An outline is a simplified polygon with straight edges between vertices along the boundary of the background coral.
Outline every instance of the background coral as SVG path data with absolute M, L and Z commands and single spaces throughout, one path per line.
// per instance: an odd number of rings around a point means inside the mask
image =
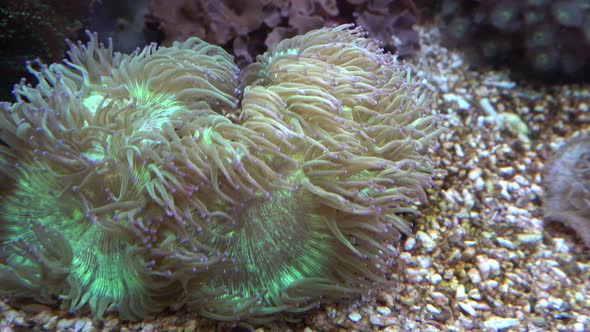
M 272 47 L 283 39 L 308 32 L 310 30 L 341 23 L 355 23 L 364 27 L 368 30 L 371 36 L 382 41 L 386 49 L 404 56 L 413 55 L 419 47 L 417 33 L 412 29 L 419 11 L 412 1 L 407 0 L 403 1 L 388 0 L 384 1 L 350 0 L 256 0 L 240 1 L 182 0 L 171 1 L 151 0 L 149 21 L 159 25 L 166 37 L 165 43 L 170 43 L 175 40 L 183 40 L 191 36 L 196 36 L 214 44 L 223 45 L 231 53 L 237 56 L 239 65 L 251 63 L 256 55 Z
M 85 29 L 96 32 L 101 40 L 106 43 L 108 38 L 112 38 L 115 50 L 127 53 L 131 52 L 136 48 L 154 42 L 160 43 L 163 39 L 161 32 L 154 27 L 146 23 L 145 17 L 148 12 L 148 6 L 149 0 L 102 0 L 100 1 L 94 1 L 85 20 Z M 82 28 L 77 38 L 81 40 L 87 40 Z
M 31 79 L 25 65 L 26 61 L 37 58 L 45 62 L 59 62 L 64 57 L 67 47 L 65 38 L 86 40 L 85 29 L 98 32 L 104 43 L 110 36 L 114 41 L 118 51 L 129 52 L 150 42 L 161 42 L 163 38 L 159 31 L 145 24 L 144 17 L 147 11 L 147 0 L 136 1 L 130 0 L 73 1 L 67 0 L 21 0 L 17 1 L 3 1 L 0 10 L 0 75 L 4 78 L 0 86 L 0 100 L 7 100 L 11 98 L 10 92 L 13 84 L 23 77 Z
M 5 293 L 51 302 L 58 298 L 74 312 L 87 304 L 98 319 L 107 311 L 117 310 L 125 320 L 146 318 L 164 309 L 182 307 L 216 319 L 267 320 L 304 311 L 322 302 L 364 292 L 387 284 L 383 269 L 394 264 L 393 254 L 385 247 L 410 230 L 402 215 L 417 212 L 415 203 L 427 199 L 424 189 L 430 185 L 434 167 L 426 154 L 434 147 L 439 133 L 437 118 L 426 109 L 429 93 L 412 77 L 411 68 L 401 65 L 374 40 L 366 39 L 361 29 L 342 26 L 314 31 L 282 42 L 241 73 L 225 51 L 193 37 L 170 47 L 147 46 L 128 55 L 114 52 L 111 44 L 102 47 L 93 35 L 88 45 L 70 45 L 69 60 L 64 64 L 31 63 L 28 68 L 38 80 L 36 88 L 23 83 L 16 86 L 16 103 L 2 103 L 0 138 L 7 144 L 1 148 L 2 193 L 0 209 L 0 236 L 1 242 L 0 289 Z M 238 116 L 233 122 L 223 114 Z
M 529 77 L 551 80 L 566 80 L 587 81 L 590 70 L 590 6 L 587 0 L 561 0 L 557 1 L 539 0 L 468 1 L 446 0 L 442 3 L 441 15 L 446 24 L 446 36 L 451 44 L 467 49 L 474 59 L 479 62 L 510 66 L 513 71 Z
M 544 198 L 544 213 L 546 221 L 559 221 L 574 229 L 583 240 L 586 246 L 590 248 L 590 136 L 584 135 L 571 139 L 556 152 L 551 158 L 545 169 L 543 178 Z
M 17 1 L 3 1 L 0 7 L 0 73 L 7 84 L 12 84 L 28 74 L 24 66 L 24 62 L 39 56 L 45 61 L 52 62 L 60 60 L 63 56 L 66 45 L 63 41 L 83 25 L 81 18 L 85 18 L 91 1 L 28 0 L 21 0 Z M 2 85 L 0 89 L 0 99 L 5 100 L 9 98 L 10 86 Z

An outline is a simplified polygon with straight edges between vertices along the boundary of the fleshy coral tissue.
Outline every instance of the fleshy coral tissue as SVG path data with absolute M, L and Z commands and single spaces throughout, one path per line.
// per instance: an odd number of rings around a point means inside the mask
M 0 211 L 0 291 L 14 298 L 31 297 L 43 303 L 59 302 L 73 313 L 87 306 L 98 320 L 108 311 L 117 311 L 123 320 L 147 319 L 166 309 L 183 309 L 216 319 L 258 321 L 291 317 L 323 302 L 356 295 L 387 284 L 384 268 L 393 263 L 393 254 L 385 246 L 411 230 L 402 215 L 417 212 L 416 202 L 426 200 L 425 188 L 431 185 L 434 165 L 426 155 L 435 147 L 441 130 L 437 116 L 428 111 L 429 93 L 411 74 L 411 69 L 383 51 L 359 29 L 346 25 L 318 30 L 281 42 L 241 73 L 225 50 L 195 38 L 167 47 L 148 46 L 129 54 L 114 53 L 111 45 L 100 45 L 92 34 L 88 44 L 70 44 L 69 59 L 60 64 L 28 63 L 39 83 L 34 87 L 23 81 L 14 88 L 15 102 L 0 105 L 0 169 L 3 182 Z

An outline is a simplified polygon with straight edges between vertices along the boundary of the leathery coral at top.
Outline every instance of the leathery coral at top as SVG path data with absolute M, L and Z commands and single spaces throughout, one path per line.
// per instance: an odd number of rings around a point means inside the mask
M 434 147 L 441 129 L 426 107 L 429 93 L 414 79 L 411 70 L 380 49 L 378 43 L 365 37 L 361 29 L 347 25 L 314 31 L 282 42 L 240 74 L 227 52 L 194 38 L 167 48 L 151 45 L 128 55 L 112 52 L 112 46 L 98 45 L 95 35 L 87 45 L 70 45 L 69 59 L 63 64 L 30 63 L 29 70 L 39 79 L 36 88 L 23 82 L 15 86 L 16 103 L 1 103 L 0 123 L 2 191 L 0 213 L 0 290 L 15 297 L 33 297 L 45 304 L 58 300 L 73 312 L 87 305 L 98 319 L 113 309 L 124 319 L 134 320 L 152 317 L 165 308 L 183 308 L 215 319 L 259 321 L 290 317 L 323 302 L 359 294 L 386 284 L 385 269 L 395 262 L 387 245 L 411 230 L 401 215 L 416 212 L 416 201 L 424 201 L 434 168 L 426 154 Z M 239 114 L 233 121 L 223 114 Z

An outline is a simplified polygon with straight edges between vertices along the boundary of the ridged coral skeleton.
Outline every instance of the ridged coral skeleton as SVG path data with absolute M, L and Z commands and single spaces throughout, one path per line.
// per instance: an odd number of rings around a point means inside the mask
M 377 42 L 363 37 L 362 29 L 343 26 L 318 30 L 282 42 L 241 73 L 224 50 L 195 38 L 165 48 L 152 45 L 127 55 L 113 52 L 112 47 L 99 45 L 93 35 L 87 45 L 70 45 L 69 59 L 62 65 L 33 63 L 28 66 L 39 82 L 35 88 L 22 82 L 15 87 L 16 103 L 2 103 L 0 121 L 2 191 L 0 214 L 0 287 L 5 294 L 33 297 L 44 303 L 58 299 L 73 312 L 87 304 L 98 319 L 107 311 L 117 310 L 123 319 L 149 318 L 166 308 L 183 308 L 217 319 L 263 321 L 307 310 L 318 303 L 360 293 L 386 283 L 382 268 L 394 263 L 392 254 L 385 246 L 411 230 L 400 214 L 416 212 L 415 202 L 426 200 L 424 188 L 430 185 L 434 166 L 424 154 L 434 147 L 439 132 L 436 118 L 426 110 L 428 94 L 412 76 L 412 71 L 381 50 Z M 234 122 L 224 115 L 239 114 Z

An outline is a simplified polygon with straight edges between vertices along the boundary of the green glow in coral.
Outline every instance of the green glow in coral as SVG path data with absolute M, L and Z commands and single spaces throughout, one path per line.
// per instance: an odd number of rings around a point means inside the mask
M 288 288 L 297 288 L 297 283 L 314 278 L 325 278 L 329 272 L 327 268 L 336 255 L 334 240 L 325 235 L 326 229 L 317 229 L 321 222 L 315 219 L 322 218 L 314 214 L 313 196 L 306 197 L 303 191 L 277 190 L 271 193 L 272 199 L 264 197 L 254 197 L 243 202 L 243 208 L 232 211 L 238 222 L 235 226 L 228 225 L 227 239 L 210 244 L 225 252 L 236 261 L 236 269 L 229 269 L 210 282 L 212 288 L 223 286 L 228 288 L 227 294 L 242 294 L 242 298 L 236 299 L 240 303 L 245 298 L 254 298 L 261 296 L 267 302 L 279 306 L 285 304 L 276 302 Z M 296 179 L 302 174 L 292 176 Z
M 100 104 L 104 101 L 108 103 L 108 99 L 105 99 L 105 97 L 95 92 L 93 92 L 85 98 L 84 99 L 82 103 L 92 114 L 95 114 L 98 109 Z

